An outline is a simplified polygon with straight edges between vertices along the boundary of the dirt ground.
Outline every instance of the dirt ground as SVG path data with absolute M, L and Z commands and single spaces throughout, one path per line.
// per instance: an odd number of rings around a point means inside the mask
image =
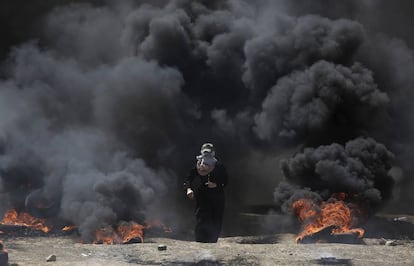
M 106 265 L 110 266 L 115 265 L 371 265 L 414 265 L 414 253 L 413 222 L 405 220 L 383 224 L 376 223 L 375 230 L 384 232 L 377 235 L 369 234 L 363 238 L 360 244 L 323 243 L 313 244 L 295 244 L 295 234 L 289 233 L 247 236 L 222 237 L 217 244 L 205 244 L 192 241 L 161 237 L 150 237 L 145 239 L 144 243 L 116 245 L 82 244 L 76 236 L 24 237 L 12 237 L 2 238 L 8 253 L 10 265 L 45 265 L 49 266 L 74 265 Z M 51 255 L 56 255 L 56 261 L 46 262 L 46 258 Z M 413 231 L 400 235 L 402 225 L 407 226 L 405 230 Z M 166 245 L 166 250 L 158 250 L 159 245 Z M 386 233 L 383 228 L 391 229 Z
M 77 243 L 72 237 L 58 237 L 24 238 L 9 239 L 6 243 L 9 254 L 9 264 L 14 263 L 21 265 L 89 265 L 161 265 L 414 265 L 414 241 L 400 241 L 396 246 L 386 245 L 381 245 L 377 239 L 365 239 L 365 245 L 343 244 L 295 244 L 294 239 L 295 235 L 287 234 L 279 235 L 255 237 L 237 237 L 221 238 L 217 244 L 207 244 L 163 238 L 150 239 L 151 243 L 142 243 L 123 245 L 103 245 L 83 244 Z M 56 262 L 46 262 L 46 258 L 52 254 L 56 255 Z M 256 240 L 260 243 L 260 238 L 267 238 L 266 242 L 272 242 L 267 244 L 251 244 Z M 168 248 L 164 251 L 157 250 L 160 244 L 165 244 Z

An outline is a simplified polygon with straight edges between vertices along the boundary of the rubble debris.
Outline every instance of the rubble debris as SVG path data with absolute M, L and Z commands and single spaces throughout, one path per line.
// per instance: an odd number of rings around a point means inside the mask
M 4 234 L 14 234 L 27 235 L 29 231 L 30 232 L 32 231 L 29 227 L 25 225 L 21 225 L 7 224 L 0 223 L 0 229 L 3 233 Z
M 399 244 L 397 241 L 393 240 L 389 240 L 385 242 L 385 245 L 388 246 L 395 246 Z
M 402 243 L 397 242 L 399 241 L 393 240 L 388 240 L 384 238 L 382 238 L 379 240 L 379 244 L 381 245 L 392 246 L 400 245 Z
M 336 227 L 334 226 L 330 226 L 314 234 L 305 236 L 297 243 L 303 244 L 326 243 L 331 243 L 354 244 L 363 244 L 362 239 L 358 237 L 358 233 L 353 232 L 347 233 L 340 233 L 336 234 L 332 233 L 332 230 Z
M 163 251 L 167 250 L 167 246 L 163 244 L 159 245 L 158 244 L 158 249 L 159 251 Z
M 56 255 L 52 254 L 53 255 L 49 255 L 46 259 L 47 262 L 51 262 L 56 261 L 57 257 L 56 259 Z
M 352 265 L 350 259 L 339 259 L 335 257 L 322 257 L 319 259 L 314 261 L 318 264 L 323 265 Z
M 379 244 L 382 245 L 386 245 L 384 244 L 388 241 L 386 239 L 382 238 L 379 240 Z
M 128 241 L 127 241 L 122 244 L 131 244 L 142 243 L 143 241 L 143 239 L 136 237 L 137 238 L 132 238 Z

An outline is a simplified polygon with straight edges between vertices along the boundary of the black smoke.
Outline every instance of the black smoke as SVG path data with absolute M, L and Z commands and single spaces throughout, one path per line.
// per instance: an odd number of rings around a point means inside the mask
M 303 152 L 299 153 L 288 159 L 281 162 L 281 167 L 287 182 L 281 183 L 274 192 L 275 201 L 282 205 L 284 210 L 289 211 L 292 207 L 293 202 L 302 198 L 312 199 L 316 202 L 325 201 L 331 198 L 331 196 L 339 193 L 346 192 L 347 200 L 363 208 L 366 215 L 372 214 L 385 201 L 390 199 L 394 182 L 389 172 L 392 166 L 394 155 L 383 145 L 370 138 L 359 138 L 348 141 L 344 146 L 339 144 L 322 145 L 316 148 L 305 148 Z
M 345 131 L 348 136 L 342 136 L 348 139 L 361 134 L 361 129 L 368 129 L 373 127 L 372 123 L 376 115 L 381 115 L 388 104 L 389 99 L 387 94 L 379 90 L 373 78 L 371 71 L 358 64 L 347 67 L 323 61 L 319 61 L 303 71 L 297 72 L 279 79 L 276 85 L 270 89 L 268 96 L 263 100 L 262 111 L 255 118 L 255 132 L 262 139 L 273 139 L 278 136 L 294 137 L 303 139 L 317 135 L 322 138 L 330 134 L 330 138 L 339 139 L 333 134 L 340 134 Z M 324 142 L 319 139 L 319 143 Z
M 251 204 L 276 203 L 282 207 L 301 193 L 322 199 L 343 189 L 366 201 L 373 210 L 380 209 L 387 200 L 396 199 L 401 210 L 407 210 L 401 202 L 411 197 L 413 167 L 411 163 L 414 125 L 411 117 L 414 61 L 412 36 L 408 34 L 412 20 L 409 1 L 345 1 L 335 4 L 331 1 L 255 1 L 239 0 L 217 1 L 163 0 L 155 1 L 33 1 L 24 5 L 17 1 L 2 1 L 0 8 L 1 59 L 0 102 L 0 184 L 1 211 L 11 208 L 25 209 L 25 196 L 40 192 L 60 204 L 59 217 L 79 226 L 84 240 L 91 241 L 96 228 L 123 220 L 142 221 L 150 217 L 163 218 L 178 227 L 190 219 L 180 212 L 185 204 L 180 185 L 182 178 L 194 162 L 194 157 L 203 141 L 216 143 L 218 156 L 226 165 L 230 174 L 228 193 L 228 212 L 236 212 Z

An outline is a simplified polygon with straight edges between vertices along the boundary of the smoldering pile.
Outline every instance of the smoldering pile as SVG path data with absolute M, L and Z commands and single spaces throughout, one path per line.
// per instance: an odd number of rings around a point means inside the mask
M 307 148 L 302 152 L 289 159 L 282 162 L 282 170 L 288 182 L 281 182 L 275 191 L 274 195 L 276 202 L 283 206 L 284 211 L 288 211 L 292 209 L 293 202 L 302 198 L 312 199 L 315 202 L 327 201 L 331 197 L 337 193 L 346 193 L 347 202 L 357 205 L 360 209 L 364 211 L 363 215 L 368 216 L 374 213 L 387 200 L 391 198 L 394 183 L 393 179 L 389 174 L 394 156 L 385 146 L 376 142 L 370 138 L 358 138 L 347 142 L 344 146 L 337 144 L 326 145 L 315 148 Z

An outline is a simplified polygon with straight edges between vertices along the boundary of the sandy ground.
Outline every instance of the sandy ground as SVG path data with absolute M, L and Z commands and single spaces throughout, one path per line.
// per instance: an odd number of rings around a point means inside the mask
M 414 265 L 414 216 L 403 216 L 404 221 L 395 221 L 393 216 L 377 218 L 366 224 L 366 236 L 357 244 L 324 243 L 310 244 L 296 244 L 295 239 L 296 235 L 288 232 L 227 237 L 220 238 L 218 243 L 212 244 L 199 243 L 192 241 L 180 239 L 171 236 L 167 237 L 151 236 L 145 237 L 144 243 L 116 245 L 82 244 L 76 234 L 68 236 L 27 236 L 21 237 L 0 235 L 8 252 L 10 265 L 45 265 L 49 266 L 74 265 L 105 265 L 109 266 L 116 265 L 371 265 Z M 56 255 L 56 261 L 47 262 L 46 258 L 51 255 Z M 166 250 L 158 250 L 159 245 L 166 245 Z M 258 217 L 253 219 L 258 222 Z
M 208 244 L 164 238 L 156 238 L 148 239 L 146 243 L 141 243 L 122 245 L 110 245 L 82 244 L 72 237 L 27 237 L 11 238 L 4 241 L 9 254 L 9 263 L 16 263 L 20 265 L 48 265 L 52 266 L 69 265 L 154 265 L 414 265 L 414 240 L 396 240 L 395 246 L 385 245 L 378 239 L 364 239 L 364 244 L 296 244 L 294 240 L 295 234 L 280 234 L 278 235 L 233 237 L 221 238 L 217 244 Z M 53 262 L 46 262 L 46 258 L 52 254 L 56 255 L 57 260 Z M 167 246 L 166 251 L 159 251 L 158 246 L 162 244 Z

